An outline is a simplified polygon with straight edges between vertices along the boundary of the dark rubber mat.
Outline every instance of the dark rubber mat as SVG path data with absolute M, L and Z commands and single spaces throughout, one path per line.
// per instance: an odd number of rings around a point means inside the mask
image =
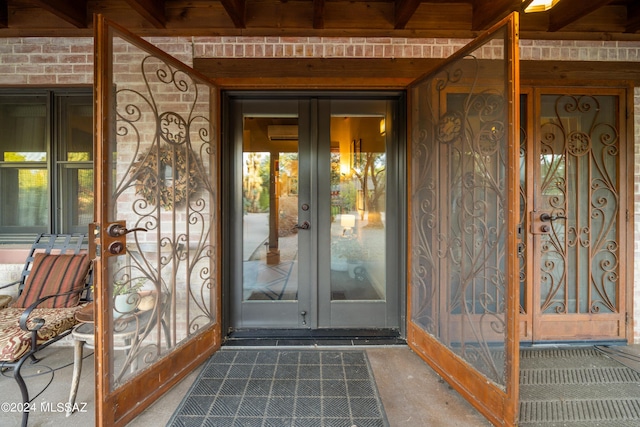
M 224 350 L 218 351 L 209 359 L 168 423 L 169 426 L 305 426 L 340 426 L 349 427 L 388 426 L 384 411 L 365 351 L 273 350 Z
M 546 349 L 522 350 L 520 362 L 520 404 L 519 427 L 538 426 L 640 426 L 640 373 L 619 363 L 593 347 L 588 348 Z

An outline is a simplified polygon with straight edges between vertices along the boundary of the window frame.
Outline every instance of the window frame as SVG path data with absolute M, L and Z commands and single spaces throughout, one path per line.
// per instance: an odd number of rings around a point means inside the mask
M 15 168 L 26 168 L 46 170 L 47 178 L 47 205 L 46 224 L 42 226 L 30 226 L 0 225 L 0 245 L 30 243 L 38 233 L 61 233 L 86 232 L 86 224 L 73 224 L 75 218 L 79 212 L 76 200 L 70 196 L 78 194 L 76 181 L 74 189 L 68 186 L 69 180 L 65 175 L 74 170 L 86 169 L 93 171 L 93 142 L 91 146 L 90 160 L 84 161 L 67 161 L 68 146 L 71 136 L 66 133 L 68 122 L 67 107 L 84 104 L 80 99 L 85 98 L 87 106 L 93 106 L 93 90 L 91 85 L 86 87 L 44 88 L 0 88 L 0 97 L 31 97 L 44 96 L 46 100 L 45 133 L 45 146 L 47 158 L 45 162 L 22 162 L 9 164 L 0 160 L 0 169 Z M 93 115 L 92 113 L 90 129 L 93 129 Z M 67 98 L 74 98 L 81 102 L 71 100 Z M 0 188 L 2 188 L 2 180 L 0 176 Z M 0 220 L 3 214 L 0 210 Z

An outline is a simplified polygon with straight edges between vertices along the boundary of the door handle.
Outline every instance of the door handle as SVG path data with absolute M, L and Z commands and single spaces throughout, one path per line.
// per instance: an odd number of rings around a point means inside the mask
M 104 253 L 105 256 L 118 256 L 126 254 L 126 234 L 139 231 L 149 231 L 145 228 L 139 228 L 127 229 L 125 221 L 118 221 L 109 224 L 106 228 L 106 232 L 101 240 L 101 244 L 107 249 Z
M 307 221 L 305 221 L 301 224 L 296 224 L 293 228 L 306 230 L 310 229 L 311 226 L 309 222 Z
M 544 222 L 549 222 L 554 221 L 560 219 L 567 219 L 567 217 L 566 216 L 556 215 L 550 215 L 550 214 L 545 212 L 545 213 L 540 214 L 540 220 Z
M 145 228 L 140 228 L 128 229 L 124 226 L 118 223 L 113 223 L 108 226 L 107 230 L 107 234 L 111 237 L 120 237 L 132 232 L 142 231 L 146 232 L 149 230 Z

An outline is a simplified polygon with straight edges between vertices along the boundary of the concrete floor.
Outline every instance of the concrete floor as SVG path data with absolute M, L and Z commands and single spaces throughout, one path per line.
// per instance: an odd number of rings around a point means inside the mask
M 366 349 L 389 422 L 391 427 L 439 426 L 454 427 L 491 426 L 488 422 L 456 392 L 452 389 L 415 354 L 407 346 L 372 347 Z M 57 405 L 67 403 L 72 372 L 72 349 L 65 347 L 47 348 L 41 352 L 42 362 L 22 369 L 32 395 L 46 387 L 43 393 L 34 400 L 34 408 L 29 417 L 29 427 L 60 426 L 70 427 L 79 426 L 86 427 L 94 424 L 95 401 L 93 395 L 93 355 L 89 355 L 85 360 L 77 401 L 84 406 L 84 412 L 75 413 L 67 418 L 64 412 L 57 412 Z M 128 425 L 130 426 L 156 426 L 165 425 L 197 376 L 199 369 L 191 374 Z M 19 390 L 14 380 L 5 373 L 5 377 L 0 379 L 0 402 L 19 402 Z M 0 415 L 0 426 L 19 426 L 22 414 L 1 410 Z

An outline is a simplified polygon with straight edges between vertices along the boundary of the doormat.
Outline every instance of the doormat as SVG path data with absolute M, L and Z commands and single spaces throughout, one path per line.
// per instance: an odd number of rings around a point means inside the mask
M 172 426 L 304 426 L 331 426 L 358 427 L 389 426 L 365 351 L 270 350 L 223 350 L 217 351 L 206 363 L 167 425 Z
M 570 427 L 607 426 L 640 426 L 640 373 L 619 363 L 594 347 L 574 348 L 558 348 L 521 350 L 520 365 L 520 402 L 519 427 L 566 426 Z

